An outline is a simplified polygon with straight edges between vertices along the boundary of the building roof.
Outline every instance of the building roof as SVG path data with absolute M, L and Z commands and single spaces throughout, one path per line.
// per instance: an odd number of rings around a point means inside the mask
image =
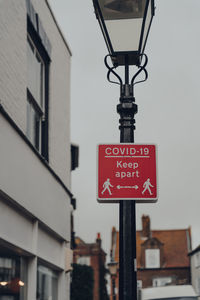
M 162 230 L 150 230 L 150 237 L 143 237 L 143 230 L 137 231 L 136 235 L 136 239 L 137 247 L 136 245 L 137 253 L 137 267 L 141 269 L 141 264 L 142 244 L 148 240 L 153 238 L 158 240 L 159 242 L 163 244 L 165 263 L 164 268 L 189 267 L 190 264 L 188 254 L 191 250 L 191 235 L 190 228 L 186 229 Z M 113 227 L 112 233 L 112 237 L 115 233 L 115 239 L 112 238 L 112 245 L 113 257 L 118 263 L 119 259 L 119 233 Z
M 68 43 L 66 40 L 66 39 L 60 27 L 54 14 L 50 4 L 49 1 L 50 0 L 45 0 L 46 3 L 49 10 L 51 14 L 55 24 L 61 36 L 66 47 L 69 52 L 70 56 L 72 56 L 72 52 Z
M 105 251 L 101 248 L 101 238 L 97 238 L 95 243 L 87 243 L 83 241 L 80 237 L 76 237 L 75 240 L 75 242 L 76 246 L 74 250 L 74 254 L 84 255 L 88 255 L 88 256 L 93 254 L 97 252 L 96 251 L 100 252 L 102 255 L 106 255 Z

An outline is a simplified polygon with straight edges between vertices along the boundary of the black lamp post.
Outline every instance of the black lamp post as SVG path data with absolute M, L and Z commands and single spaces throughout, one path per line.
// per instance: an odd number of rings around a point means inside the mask
M 112 260 L 110 261 L 112 262 L 108 263 L 109 272 L 111 276 L 112 290 L 112 300 L 116 300 L 116 295 L 115 288 L 116 284 L 115 283 L 117 275 L 118 263 Z
M 105 64 L 108 69 L 107 78 L 110 82 L 120 84 L 120 104 L 117 105 L 117 111 L 120 116 L 120 143 L 134 143 L 134 138 L 135 122 L 134 117 L 137 112 L 137 105 L 135 104 L 134 91 L 133 89 L 135 84 L 146 80 L 148 76 L 147 72 L 145 68 L 147 63 L 147 57 L 144 53 L 145 46 L 154 14 L 154 0 L 93 0 L 96 16 L 100 25 L 109 53 L 105 58 Z M 137 300 L 136 240 L 135 207 L 135 202 L 128 200 L 120 200 L 120 236 L 119 259 L 119 300 Z M 129 78 L 129 65 L 134 65 L 138 67 L 138 70 L 130 81 Z M 115 70 L 119 66 L 124 66 L 124 80 L 122 80 Z M 145 78 L 135 83 L 136 77 L 144 70 Z M 112 74 L 117 78 L 117 82 L 112 81 L 109 76 Z M 112 67 L 108 63 L 108 57 L 111 57 Z

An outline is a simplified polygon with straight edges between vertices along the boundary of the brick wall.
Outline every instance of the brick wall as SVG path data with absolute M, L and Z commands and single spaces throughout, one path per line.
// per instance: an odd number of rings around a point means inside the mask
M 137 280 L 142 280 L 142 288 L 152 287 L 152 284 L 153 278 L 158 277 L 174 277 L 175 279 L 176 280 L 172 283 L 175 284 L 189 284 L 191 283 L 190 276 L 190 269 L 188 268 L 173 268 L 169 269 L 142 269 L 144 270 L 138 269 L 137 274 Z M 119 273 L 116 280 L 116 283 L 117 291 L 119 291 Z M 117 300 L 119 300 L 119 296 L 117 292 L 116 299 Z M 110 300 L 113 300 L 112 296 L 110 296 Z
M 103 289 L 104 287 L 102 286 L 100 287 L 100 280 L 101 272 L 103 267 L 105 267 L 106 259 L 106 253 L 102 250 L 101 245 L 101 239 L 99 233 L 97 236 L 96 242 L 91 244 L 84 243 L 81 239 L 77 238 L 76 239 L 76 248 L 74 249 L 74 253 L 73 260 L 74 258 L 74 263 L 77 263 L 78 258 L 81 256 L 85 256 L 90 257 L 90 265 L 92 268 L 94 272 L 94 281 L 93 296 L 93 300 L 100 300 L 105 299 L 103 295 L 102 298 L 100 296 L 103 291 L 103 290 L 100 291 L 100 288 Z
M 92 256 L 91 259 L 91 267 L 93 268 L 94 272 L 94 281 L 93 298 L 95 300 L 100 300 L 99 297 L 99 278 L 100 272 L 99 272 L 100 267 L 99 260 L 99 254 L 95 255 L 97 256 Z
M 175 277 L 175 281 L 174 284 L 189 284 L 190 282 L 190 269 L 188 268 L 173 268 L 171 269 L 157 269 L 153 270 L 153 269 L 138 270 L 137 275 L 137 280 L 142 280 L 142 288 L 151 287 L 153 278 L 158 277 Z

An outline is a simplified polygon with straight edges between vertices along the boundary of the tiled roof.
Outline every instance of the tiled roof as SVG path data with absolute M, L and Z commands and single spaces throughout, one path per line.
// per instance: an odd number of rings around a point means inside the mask
M 189 229 L 171 230 L 151 230 L 151 237 L 159 240 L 164 246 L 164 253 L 165 263 L 164 268 L 178 267 L 189 267 L 189 259 L 188 254 L 190 251 L 190 244 L 191 240 L 190 227 Z M 140 263 L 141 259 L 141 245 L 148 239 L 143 237 L 142 236 L 142 231 L 137 231 L 136 235 L 137 245 L 137 267 L 139 268 L 141 267 Z M 119 262 L 119 232 L 116 232 L 116 242 L 115 261 Z

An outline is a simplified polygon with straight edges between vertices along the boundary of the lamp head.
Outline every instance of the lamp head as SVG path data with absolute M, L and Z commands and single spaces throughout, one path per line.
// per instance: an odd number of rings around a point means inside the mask
M 124 65 L 128 62 L 129 65 L 135 65 L 139 66 L 141 62 L 140 59 L 141 55 L 143 54 L 152 21 L 154 14 L 154 0 L 93 0 L 96 16 L 99 22 L 111 58 L 114 65 Z
M 116 276 L 117 274 L 118 267 L 118 263 L 114 261 L 110 261 L 112 262 L 108 263 L 108 267 L 110 275 L 112 276 Z

